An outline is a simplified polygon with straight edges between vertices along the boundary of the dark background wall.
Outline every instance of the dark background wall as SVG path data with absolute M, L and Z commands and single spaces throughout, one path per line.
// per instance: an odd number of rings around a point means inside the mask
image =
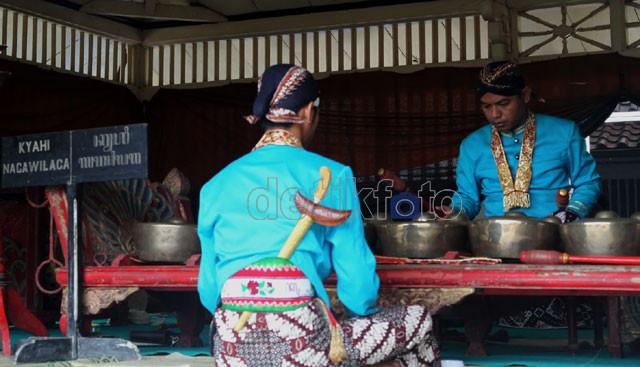
M 149 126 L 149 175 L 151 180 L 161 180 L 171 168 L 178 168 L 191 180 L 194 193 L 210 177 L 232 160 L 249 151 L 261 133 L 260 128 L 248 125 L 241 117 L 250 113 L 257 86 L 253 83 L 237 83 L 219 87 L 198 89 L 162 89 L 149 101 L 140 102 L 127 87 L 43 69 L 35 66 L 0 60 L 0 69 L 13 73 L 0 89 L 0 136 L 6 136 L 147 122 Z M 456 157 L 460 141 L 469 133 L 484 124 L 479 109 L 475 92 L 475 84 L 478 68 L 428 68 L 411 74 L 376 72 L 337 75 L 321 80 L 321 123 L 311 149 L 352 166 L 357 176 L 373 175 L 381 167 L 397 170 L 420 166 Z M 619 100 L 634 99 L 640 88 L 640 59 L 611 54 L 567 58 L 521 65 L 530 85 L 545 102 L 532 105 L 536 110 L 570 118 L 578 122 L 585 136 L 594 130 L 610 113 Z

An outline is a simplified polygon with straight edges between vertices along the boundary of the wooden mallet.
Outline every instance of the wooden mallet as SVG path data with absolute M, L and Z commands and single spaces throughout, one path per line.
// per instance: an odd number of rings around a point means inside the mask
M 640 256 L 590 256 L 568 255 L 570 254 L 549 250 L 531 250 L 527 251 L 522 251 L 520 257 L 521 262 L 527 264 L 536 264 L 555 265 L 573 263 L 595 264 L 616 265 L 640 265 Z

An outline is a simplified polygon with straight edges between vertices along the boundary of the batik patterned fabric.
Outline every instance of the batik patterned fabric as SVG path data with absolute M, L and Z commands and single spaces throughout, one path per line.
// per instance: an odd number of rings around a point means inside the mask
M 305 276 L 300 269 L 288 260 L 280 258 L 267 258 L 247 266 L 236 273 L 225 282 L 221 292 L 221 307 L 226 310 L 260 312 L 278 312 L 294 310 L 307 304 L 314 298 L 315 292 L 311 283 Z
M 263 73 L 258 83 L 258 92 L 253 107 L 253 114 L 245 117 L 250 124 L 254 124 L 265 118 L 270 121 L 276 123 L 303 123 L 304 121 L 298 114 L 298 110 L 306 104 L 310 102 L 317 101 L 319 96 L 319 89 L 313 77 L 306 69 L 292 64 L 273 65 Z
M 217 367 L 280 366 L 313 367 L 336 366 L 329 360 L 329 350 L 331 335 L 328 323 L 323 315 L 322 306 L 319 302 L 312 302 L 306 306 L 296 310 L 277 313 L 261 313 L 253 314 L 242 331 L 236 333 L 233 329 L 241 313 L 220 308 L 215 311 L 211 328 L 217 332 L 212 336 L 211 344 Z M 405 367 L 440 367 L 440 352 L 432 333 L 432 320 L 430 315 L 422 305 L 396 307 L 383 310 L 371 316 L 351 318 L 340 322 L 347 356 L 339 365 L 345 367 L 371 365 L 384 361 L 395 360 Z
M 635 342 L 636 345 L 639 338 L 640 340 L 640 297 L 636 296 L 625 296 L 620 298 L 620 306 L 621 312 L 620 319 L 620 331 L 622 342 L 627 343 Z
M 529 307 L 523 310 L 507 315 L 500 316 L 497 323 L 502 326 L 518 328 L 536 328 L 540 329 L 549 328 L 562 328 L 567 327 L 568 323 L 567 314 L 567 306 L 561 297 L 553 297 L 547 302 Z M 592 314 L 593 310 L 591 304 L 584 302 L 576 302 L 576 323 L 578 327 L 593 327 L 593 322 Z
M 511 96 L 521 93 L 525 86 L 525 82 L 519 67 L 514 63 L 506 61 L 498 61 L 489 64 L 481 69 L 477 86 L 478 94 L 481 96 L 487 93 L 491 93 L 503 96 Z

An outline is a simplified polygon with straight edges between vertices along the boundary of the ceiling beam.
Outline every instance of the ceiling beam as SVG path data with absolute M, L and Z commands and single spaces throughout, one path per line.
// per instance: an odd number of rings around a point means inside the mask
M 182 5 L 171 5 L 163 4 L 148 0 L 144 3 L 125 2 L 114 0 L 94 0 L 80 7 L 81 12 L 100 15 L 117 16 L 148 19 L 163 20 L 189 21 L 194 22 L 226 22 L 227 18 L 205 7 Z
M 204 25 L 198 25 L 158 29 L 151 29 L 143 31 L 143 44 L 147 46 L 218 39 L 260 35 L 290 33 L 364 25 L 388 23 L 402 21 L 412 21 L 452 17 L 461 17 L 480 14 L 484 0 L 449 0 L 445 1 L 435 1 L 357 9 L 278 17 Z
M 0 6 L 22 13 L 34 16 L 43 19 L 105 36 L 124 42 L 132 44 L 137 44 L 141 42 L 142 36 L 142 30 L 100 17 L 86 14 L 61 6 L 40 0 L 0 0 Z
M 561 6 L 566 6 L 590 4 L 602 5 L 596 1 L 592 0 L 508 0 L 506 5 L 510 8 L 519 11 L 524 11 L 545 8 L 549 8 Z
M 156 10 L 157 0 L 145 0 L 144 3 L 144 10 L 146 14 L 151 14 L 155 13 Z
M 209 9 L 213 11 L 217 12 L 215 0 L 195 0 L 196 2 Z

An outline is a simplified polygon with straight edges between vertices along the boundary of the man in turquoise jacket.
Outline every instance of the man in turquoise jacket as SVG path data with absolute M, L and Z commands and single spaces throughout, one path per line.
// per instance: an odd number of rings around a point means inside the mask
M 462 213 L 473 220 L 483 208 L 485 217 L 501 216 L 510 211 L 520 211 L 531 217 L 542 218 L 553 214 L 565 223 L 587 217 L 594 207 L 600 194 L 600 177 L 596 170 L 595 161 L 586 149 L 584 137 L 580 136 L 577 125 L 571 121 L 547 115 L 532 112 L 527 105 L 532 97 L 532 91 L 526 83 L 518 66 L 512 62 L 500 61 L 488 64 L 480 72 L 477 89 L 482 111 L 489 124 L 471 133 L 461 144 L 457 167 L 457 195 L 453 195 L 449 217 Z M 488 330 L 491 318 L 499 318 L 502 325 L 521 327 L 557 327 L 566 325 L 566 311 L 562 298 L 534 297 L 487 297 L 480 301 L 471 297 L 456 306 L 464 316 L 468 327 L 475 324 L 480 329 Z M 482 332 L 471 332 L 468 354 L 484 354 L 480 339 L 484 336 Z M 572 191 L 569 203 L 565 208 L 559 209 L 556 203 L 556 194 L 563 188 Z
M 202 303 L 213 315 L 211 345 L 217 366 L 306 366 L 311 367 L 376 365 L 381 364 L 426 367 L 440 366 L 439 351 L 432 332 L 432 321 L 429 312 L 422 305 L 402 306 L 380 310 L 375 307 L 379 286 L 375 259 L 365 240 L 362 219 L 352 171 L 349 167 L 307 150 L 319 121 L 319 88 L 308 70 L 294 65 L 275 65 L 268 68 L 261 77 L 252 115 L 246 119 L 251 123 L 261 122 L 265 132 L 252 151 L 228 165 L 203 186 L 200 195 L 198 230 L 202 251 L 198 288 Z M 300 217 L 293 200 L 294 193 L 299 192 L 306 198 L 312 198 L 320 180 L 320 169 L 323 165 L 331 170 L 332 177 L 327 196 L 319 203 L 332 209 L 351 210 L 351 217 L 341 225 L 329 227 L 314 223 L 296 248 L 289 260 L 275 259 Z M 327 310 L 329 298 L 322 282 L 333 272 L 337 275 L 337 296 L 353 317 L 337 322 Z M 338 359 L 333 353 L 334 341 L 342 341 L 345 353 Z M 237 326 L 245 311 L 253 312 L 243 328 Z
M 494 62 L 482 69 L 478 83 L 478 91 L 482 110 L 489 124 L 471 133 L 461 144 L 457 168 L 458 195 L 454 195 L 452 207 L 456 212 L 464 212 L 470 220 L 477 216 L 483 204 L 485 216 L 490 217 L 503 215 L 508 211 L 521 211 L 531 217 L 541 218 L 554 213 L 563 223 L 587 217 L 595 205 L 600 193 L 600 177 L 597 172 L 595 161 L 586 149 L 584 140 L 574 122 L 560 118 L 531 112 L 527 107 L 532 92 L 525 82 L 517 65 L 510 62 Z M 559 211 L 555 200 L 556 194 L 561 187 L 573 189 L 567 209 Z

